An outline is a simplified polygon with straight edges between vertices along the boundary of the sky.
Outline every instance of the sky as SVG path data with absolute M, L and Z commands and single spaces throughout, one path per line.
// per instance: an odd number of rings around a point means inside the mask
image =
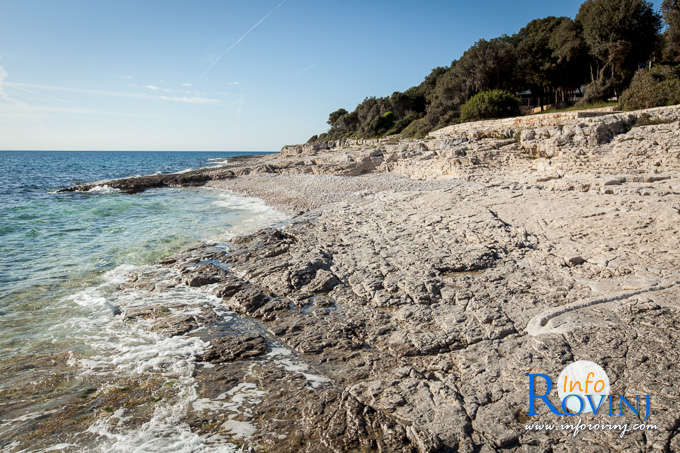
M 551 15 L 575 17 L 581 0 L 508 0 L 447 1 L 205 0 L 3 0 L 0 6 L 0 149 L 59 150 L 279 150 L 283 145 L 304 142 L 312 135 L 326 130 L 328 113 L 341 107 L 351 110 L 367 96 L 384 96 L 417 84 L 435 67 L 448 65 L 478 39 L 514 33 L 532 19 Z

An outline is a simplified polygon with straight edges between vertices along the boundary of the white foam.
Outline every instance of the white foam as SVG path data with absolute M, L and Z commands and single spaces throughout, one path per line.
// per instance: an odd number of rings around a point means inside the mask
M 225 238 L 229 239 L 235 236 L 251 233 L 261 229 L 286 220 L 290 217 L 282 212 L 266 204 L 262 199 L 237 195 L 227 191 L 219 190 L 215 190 L 216 194 L 219 199 L 212 202 L 211 204 L 218 207 L 227 209 L 231 211 L 240 212 L 248 215 L 238 219 L 238 222 L 228 228 L 225 233 Z
M 236 385 L 226 392 L 219 395 L 214 399 L 203 398 L 195 400 L 192 404 L 194 410 L 214 412 L 227 410 L 232 412 L 239 413 L 247 416 L 251 415 L 249 407 L 259 403 L 265 394 L 265 392 L 258 389 L 256 384 L 248 382 L 244 382 Z
M 160 407 L 155 410 L 151 420 L 132 430 L 121 429 L 127 419 L 124 409 L 119 409 L 108 419 L 98 421 L 89 428 L 88 432 L 102 437 L 105 441 L 99 444 L 96 451 L 107 452 L 113 451 L 120 452 L 152 452 L 169 451 L 181 453 L 198 452 L 220 452 L 233 453 L 238 451 L 238 447 L 217 436 L 205 437 L 191 431 L 191 429 L 182 419 L 186 411 L 186 405 L 177 405 Z M 191 399 L 184 397 L 184 401 Z
M 70 443 L 59 443 L 45 449 L 38 450 L 36 451 L 40 453 L 44 453 L 63 450 L 72 447 L 77 447 L 77 445 Z
M 223 207 L 234 210 L 239 210 L 251 212 L 258 214 L 272 211 L 274 210 L 262 200 L 258 198 L 249 197 L 233 194 L 231 192 L 219 191 L 217 195 L 219 199 L 213 202 L 212 205 Z
M 301 374 L 308 382 L 312 388 L 317 388 L 332 381 L 328 378 L 317 374 L 307 372 L 310 368 L 308 364 L 295 359 L 291 351 L 283 347 L 274 347 L 267 356 L 272 359 L 277 364 L 283 367 L 287 371 Z
M 90 188 L 87 192 L 94 193 L 100 193 L 104 194 L 109 193 L 117 193 L 121 191 L 106 184 L 102 184 L 104 185 L 96 185 Z
M 152 451 L 205 452 L 212 451 L 235 452 L 238 448 L 222 439 L 211 439 L 192 432 L 191 428 L 183 421 L 192 405 L 198 400 L 195 380 L 193 374 L 195 365 L 194 357 L 205 350 L 207 344 L 197 338 L 178 336 L 168 338 L 141 328 L 132 335 L 129 331 L 119 335 L 110 330 L 92 345 L 97 349 L 103 349 L 104 353 L 79 362 L 84 374 L 91 373 L 109 373 L 114 366 L 117 374 L 139 375 L 141 377 L 156 374 L 174 382 L 174 387 L 179 391 L 171 399 L 158 402 L 151 419 L 139 426 L 130 429 L 125 427 L 126 413 L 124 409 L 120 409 L 109 418 L 98 421 L 87 430 L 101 437 L 100 451 Z M 144 324 L 143 320 L 134 324 Z
M 240 439 L 252 437 L 255 434 L 256 430 L 255 426 L 251 423 L 246 421 L 229 420 L 222 424 L 222 427 L 231 432 L 234 437 Z
M 168 307 L 176 314 L 197 314 L 203 304 L 215 305 L 220 301 L 213 295 L 185 286 L 170 288 L 162 292 L 147 292 L 131 289 L 121 291 L 114 289 L 130 271 L 131 266 L 120 266 L 104 275 L 105 282 L 99 286 L 83 289 L 70 298 L 79 305 L 90 307 L 94 310 L 86 319 L 75 317 L 70 321 L 73 331 L 79 331 L 83 341 L 93 349 L 95 353 L 78 361 L 85 374 L 110 373 L 113 369 L 128 374 L 142 374 L 156 372 L 169 376 L 184 377 L 192 376 L 194 357 L 205 350 L 207 343 L 196 337 L 175 336 L 169 337 L 151 330 L 152 320 L 138 320 L 134 322 L 126 322 L 119 316 L 112 316 L 110 306 L 123 306 L 127 309 L 152 305 Z M 182 309 L 174 308 L 181 305 Z
M 232 412 L 229 416 L 228 420 L 222 424 L 223 428 L 231 433 L 233 437 L 242 439 L 251 437 L 256 433 L 256 428 L 249 420 L 243 420 L 243 418 L 249 419 L 253 416 L 250 408 L 260 402 L 266 392 L 258 390 L 257 385 L 253 383 L 244 382 L 237 385 L 224 394 L 218 396 L 217 400 L 227 400 L 222 408 Z M 241 417 L 241 421 L 236 419 Z
M 107 283 L 114 284 L 121 284 L 127 281 L 130 273 L 140 268 L 141 267 L 129 264 L 124 264 L 116 267 L 104 273 L 102 277 Z
M 257 428 L 249 421 L 252 407 L 262 400 L 264 393 L 253 383 L 241 383 L 214 399 L 198 398 L 197 383 L 194 377 L 195 358 L 209 346 L 198 337 L 178 336 L 169 337 L 150 329 L 156 320 L 139 318 L 125 321 L 117 312 L 154 305 L 170 308 L 171 314 L 198 314 L 206 304 L 213 307 L 217 314 L 231 316 L 232 312 L 226 313 L 220 299 L 206 291 L 181 285 L 157 291 L 150 291 L 131 288 L 119 289 L 120 285 L 128 281 L 130 273 L 155 275 L 154 280 L 176 278 L 178 271 L 166 267 L 121 265 L 103 274 L 100 284 L 80 290 L 67 298 L 73 307 L 73 314 L 69 320 L 47 331 L 55 338 L 67 335 L 73 343 L 91 348 L 87 353 L 70 354 L 69 365 L 79 368 L 81 374 L 145 378 L 153 375 L 173 382 L 178 394 L 155 403 L 153 415 L 143 424 L 132 427 L 134 413 L 119 408 L 111 415 L 95 422 L 87 431 L 100 437 L 95 443 L 101 452 L 119 451 L 236 452 L 238 448 L 219 435 L 201 435 L 193 432 L 184 420 L 191 411 L 214 412 L 224 421 L 223 429 L 230 433 L 230 437 L 244 439 L 253 435 Z M 267 206 L 262 200 L 242 197 L 216 190 L 217 205 L 235 212 L 236 219 L 226 232 L 225 239 L 237 234 L 244 234 L 286 219 L 286 215 Z M 300 367 L 298 371 L 315 387 L 328 379 L 309 373 L 307 368 Z M 284 358 L 280 361 L 290 368 L 297 364 Z
M 175 336 L 169 337 L 149 329 L 155 320 L 138 319 L 125 322 L 121 316 L 112 316 L 109 306 L 113 305 L 128 308 L 158 305 L 170 308 L 171 313 L 198 313 L 202 305 L 219 305 L 220 300 L 209 293 L 185 286 L 180 286 L 160 292 L 117 288 L 132 270 L 138 273 L 176 271 L 153 266 L 120 266 L 104 274 L 101 285 L 84 289 L 70 297 L 79 305 L 90 309 L 88 316 L 73 317 L 65 328 L 78 337 L 78 343 L 87 344 L 93 352 L 84 357 L 71 356 L 70 365 L 79 367 L 83 375 L 158 376 L 173 382 L 177 392 L 174 397 L 159 401 L 150 420 L 134 428 L 126 427 L 126 421 L 129 416 L 124 409 L 119 409 L 107 418 L 98 420 L 87 431 L 102 438 L 97 441 L 99 451 L 176 451 L 180 452 L 209 451 L 234 452 L 238 449 L 224 438 L 196 435 L 183 420 L 193 405 L 209 407 L 209 400 L 199 400 L 194 377 L 195 357 L 206 349 L 208 344 L 197 337 Z

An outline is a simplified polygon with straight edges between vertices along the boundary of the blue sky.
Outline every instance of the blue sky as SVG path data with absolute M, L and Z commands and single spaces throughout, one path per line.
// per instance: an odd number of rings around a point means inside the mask
M 381 96 L 416 85 L 436 66 L 448 65 L 476 40 L 515 32 L 532 19 L 552 15 L 574 17 L 581 0 L 477 1 L 430 1 L 214 0 L 110 1 L 100 0 L 4 0 L 0 17 L 0 149 L 209 150 L 277 150 L 284 144 L 302 142 L 315 133 L 325 130 L 328 113 L 342 106 L 350 110 L 366 96 Z

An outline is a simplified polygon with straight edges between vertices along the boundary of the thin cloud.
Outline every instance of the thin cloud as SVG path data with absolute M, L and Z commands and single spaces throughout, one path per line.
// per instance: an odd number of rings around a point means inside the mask
M 186 87 L 191 87 L 194 85 L 191 83 L 182 83 L 181 86 Z
M 240 82 L 236 81 L 232 81 L 234 82 L 229 82 L 225 84 L 228 86 L 236 86 L 240 85 Z
M 307 66 L 298 71 L 296 75 L 298 77 L 307 72 L 317 67 L 315 63 Z
M 30 118 L 45 113 L 64 113 L 86 115 L 99 115 L 129 117 L 135 116 L 125 113 L 121 113 L 72 107 L 41 105 L 36 105 L 8 95 L 4 88 L 9 87 L 19 90 L 32 95 L 36 93 L 21 84 L 10 82 L 5 82 L 8 75 L 4 68 L 0 67 L 0 98 L 9 102 L 11 106 L 9 111 L 0 107 L 0 116 L 14 118 L 21 116 Z M 65 100 L 56 98 L 58 101 L 65 102 Z M 5 107 L 8 104 L 0 104 Z
M 8 74 L 4 67 L 0 66 L 0 100 L 5 101 L 0 103 L 0 117 L 15 118 L 19 117 L 32 118 L 39 118 L 46 114 L 53 113 L 62 113 L 80 115 L 95 115 L 142 119 L 146 119 L 150 117 L 121 112 L 117 112 L 77 107 L 59 106 L 35 104 L 10 95 L 6 92 L 8 88 L 14 91 L 20 91 L 34 96 L 37 92 L 49 92 L 50 94 L 43 93 L 41 99 L 53 98 L 61 102 L 68 102 L 55 96 L 52 92 L 60 92 L 143 99 L 156 99 L 171 102 L 202 104 L 212 104 L 221 102 L 216 99 L 197 97 L 177 97 L 115 92 L 102 90 L 92 90 L 46 85 L 21 83 L 17 82 L 7 82 Z
M 153 85 L 145 85 L 144 87 L 149 90 L 156 91 L 160 90 L 161 88 L 157 86 Z
M 3 82 L 6 87 L 20 88 L 51 91 L 57 91 L 81 94 L 137 99 L 156 100 L 160 100 L 172 102 L 199 104 L 213 104 L 221 102 L 217 99 L 202 97 L 176 97 L 170 96 L 154 95 L 143 93 L 134 93 L 111 91 L 91 89 L 85 89 L 47 85 L 33 84 L 14 82 Z
M 114 112 L 83 108 L 73 107 L 65 107 L 42 105 L 32 105 L 19 101 L 13 107 L 18 108 L 18 110 L 14 109 L 10 112 L 4 112 L 0 111 L 0 115 L 11 117 L 16 117 L 17 114 L 27 117 L 33 117 L 42 113 L 63 113 L 81 115 L 93 115 L 108 116 L 141 119 L 148 119 L 151 117 L 127 113 Z
M 4 67 L 0 66 L 0 98 L 1 98 L 8 101 L 10 100 L 6 93 L 4 89 L 5 82 L 8 76 L 8 74 Z
M 166 101 L 175 102 L 179 102 L 197 104 L 213 104 L 221 102 L 216 99 L 197 97 L 185 97 L 163 96 L 159 96 L 159 98 Z
M 284 0 L 279 3 L 256 22 L 242 35 L 232 44 L 216 59 L 212 63 L 208 68 L 201 76 L 201 78 L 205 77 L 208 73 L 212 71 L 217 64 L 232 50 L 240 44 L 245 38 L 268 18 L 275 10 L 279 8 L 285 4 L 287 0 Z

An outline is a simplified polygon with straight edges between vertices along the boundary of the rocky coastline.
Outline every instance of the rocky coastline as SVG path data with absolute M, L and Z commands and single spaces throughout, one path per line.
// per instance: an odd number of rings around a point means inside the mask
M 151 320 L 151 326 L 167 335 L 199 336 L 210 345 L 195 363 L 200 399 L 218 399 L 228 388 L 245 391 L 238 414 L 230 405 L 214 411 L 191 410 L 186 421 L 196 432 L 222 436 L 247 451 L 333 452 L 650 451 L 680 451 L 680 270 L 680 105 L 633 112 L 589 111 L 460 124 L 439 130 L 420 140 L 375 139 L 287 146 L 279 153 L 232 161 L 223 167 L 78 185 L 64 191 L 88 191 L 101 184 L 132 194 L 148 188 L 167 186 L 206 186 L 258 197 L 292 215 L 289 223 L 233 239 L 227 250 L 204 243 L 160 262 L 153 271 L 132 275 L 122 286 L 155 292 L 175 286 L 196 287 L 215 295 L 237 319 L 226 324 L 211 306 L 191 315 L 176 315 L 172 309 L 157 307 L 120 313 L 127 321 Z M 539 431 L 526 428 L 533 423 L 575 423 L 574 417 L 556 416 L 544 410 L 541 416 L 528 416 L 528 373 L 544 373 L 556 379 L 563 367 L 577 360 L 592 360 L 607 370 L 614 394 L 652 394 L 652 429 L 633 431 L 621 436 L 619 431 Z M 584 423 L 640 423 L 636 416 L 582 415 Z

